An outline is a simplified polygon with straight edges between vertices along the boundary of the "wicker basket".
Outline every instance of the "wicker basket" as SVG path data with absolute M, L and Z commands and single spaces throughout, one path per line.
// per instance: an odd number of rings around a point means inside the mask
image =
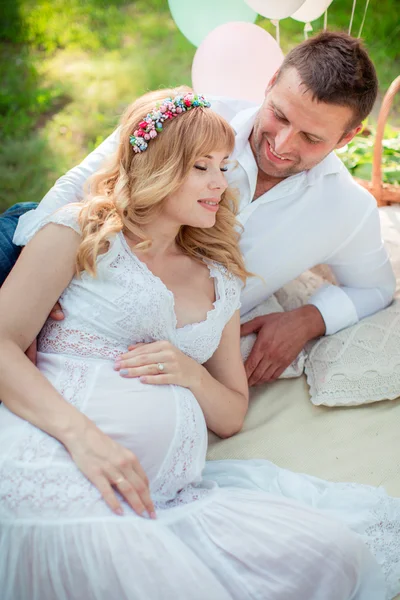
M 372 174 L 372 178 L 371 182 L 355 178 L 357 182 L 370 191 L 377 201 L 378 206 L 382 206 L 394 203 L 400 203 L 400 185 L 387 184 L 382 182 L 381 162 L 382 158 L 382 144 L 385 126 L 394 97 L 400 90 L 400 75 L 392 83 L 384 97 L 378 119 L 375 144 L 373 157 Z

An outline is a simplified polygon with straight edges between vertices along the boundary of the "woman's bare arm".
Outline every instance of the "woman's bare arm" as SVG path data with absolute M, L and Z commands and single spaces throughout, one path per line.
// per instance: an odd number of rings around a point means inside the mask
M 239 311 L 236 312 L 224 329 L 219 346 L 211 358 L 205 363 L 201 378 L 191 389 L 201 406 L 209 429 L 221 437 L 229 437 L 240 431 L 243 425 L 244 419 L 248 409 L 248 402 L 249 396 L 247 379 L 240 351 L 240 322 Z
M 56 391 L 53 387 L 24 354 L 41 329 L 52 307 L 73 277 L 75 257 L 80 237 L 72 229 L 50 223 L 37 234 L 23 251 L 14 268 L 0 290 L 0 397 L 8 408 L 23 418 L 40 427 L 61 441 L 64 436 L 68 434 L 70 420 L 75 410 Z
M 154 514 L 154 507 L 150 498 L 147 478 L 135 456 L 100 431 L 93 422 L 64 399 L 24 353 L 40 331 L 56 301 L 72 279 L 74 273 L 76 252 L 80 241 L 79 235 L 72 229 L 52 223 L 45 226 L 25 248 L 11 273 L 0 290 L 0 398 L 10 410 L 63 443 L 80 469 L 99 490 L 110 507 L 117 512 L 121 512 L 121 506 L 111 486 L 115 482 L 122 479 L 123 483 L 118 489 L 136 511 L 141 514 L 146 510 Z

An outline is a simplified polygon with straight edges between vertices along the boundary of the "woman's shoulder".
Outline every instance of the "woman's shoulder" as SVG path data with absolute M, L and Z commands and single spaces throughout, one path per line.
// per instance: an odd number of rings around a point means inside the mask
M 204 261 L 209 265 L 210 270 L 215 270 L 224 281 L 232 283 L 236 285 L 241 289 L 243 287 L 243 283 L 241 279 L 236 275 L 225 265 L 217 261 L 208 259 Z
M 82 209 L 82 203 L 71 203 L 62 207 L 47 217 L 48 221 L 57 224 L 64 225 L 70 227 L 74 229 L 79 233 L 81 233 L 79 222 L 79 216 Z
M 240 297 L 243 286 L 243 281 L 226 266 L 219 262 L 215 261 L 207 260 L 208 265 L 211 273 L 217 279 L 220 298 L 223 302 L 225 312 L 228 320 L 233 313 L 241 307 Z
M 73 229 L 76 233 L 81 234 L 81 230 L 79 224 L 79 215 L 83 205 L 79 203 L 71 203 L 60 208 L 53 213 L 37 219 L 36 223 L 32 223 L 32 229 L 27 239 L 27 243 L 45 226 L 51 223 L 64 226 Z

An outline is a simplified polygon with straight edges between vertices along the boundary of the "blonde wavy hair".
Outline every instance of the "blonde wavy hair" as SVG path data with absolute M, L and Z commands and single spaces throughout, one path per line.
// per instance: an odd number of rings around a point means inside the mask
M 145 233 L 145 227 L 161 214 L 166 197 L 177 191 L 198 159 L 220 149 L 225 149 L 230 154 L 234 147 L 234 132 L 228 123 L 209 108 L 195 108 L 164 123 L 162 132 L 150 142 L 147 151 L 135 154 L 129 140 L 146 114 L 152 111 L 158 102 L 165 98 L 191 92 L 190 88 L 182 86 L 175 89 L 165 89 L 145 94 L 126 109 L 120 124 L 120 142 L 117 150 L 108 163 L 88 180 L 87 193 L 79 217 L 82 239 L 77 253 L 76 268 L 78 273 L 84 270 L 95 276 L 97 256 L 108 250 L 110 237 L 121 231 L 133 235 L 138 241 L 135 248 L 142 251 L 151 247 L 151 241 Z M 182 252 L 197 260 L 209 259 L 220 263 L 244 281 L 250 275 L 245 268 L 243 259 L 238 246 L 239 234 L 235 216 L 238 210 L 237 200 L 229 189 L 223 194 L 214 226 L 210 228 L 182 226 L 177 236 L 176 241 Z

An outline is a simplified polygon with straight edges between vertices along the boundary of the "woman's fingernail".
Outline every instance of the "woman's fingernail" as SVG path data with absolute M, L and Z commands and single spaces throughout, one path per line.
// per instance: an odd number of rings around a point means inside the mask
M 114 366 L 114 370 L 116 370 L 120 369 L 122 363 L 120 362 L 122 361 L 115 361 Z
M 129 373 L 128 369 L 121 369 L 119 372 L 121 376 L 127 376 Z
M 155 512 L 151 512 L 149 515 L 151 519 L 156 519 L 157 517 L 156 513 Z
M 116 514 L 117 514 L 121 516 L 123 515 L 123 511 L 122 508 L 118 508 L 115 510 Z

